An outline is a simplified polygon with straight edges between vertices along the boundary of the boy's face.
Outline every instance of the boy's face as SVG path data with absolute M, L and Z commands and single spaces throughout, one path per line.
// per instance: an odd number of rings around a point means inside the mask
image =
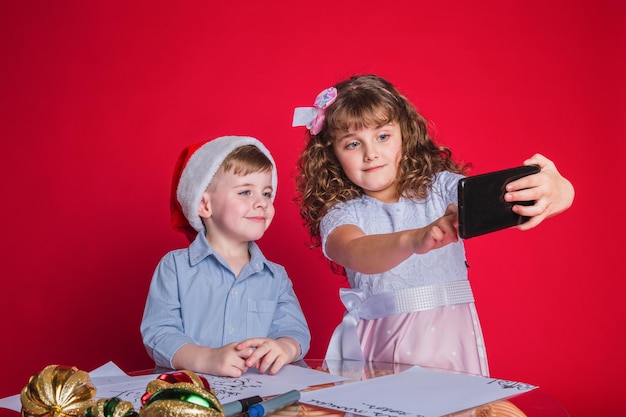
M 274 192 L 272 185 L 272 172 L 256 172 L 244 176 L 236 175 L 231 171 L 225 172 L 220 168 L 211 183 L 204 195 L 201 203 L 207 211 L 202 215 L 207 229 L 207 237 L 212 244 L 217 239 L 227 240 L 236 244 L 256 240 L 262 237 L 274 217 L 275 209 L 271 199 Z

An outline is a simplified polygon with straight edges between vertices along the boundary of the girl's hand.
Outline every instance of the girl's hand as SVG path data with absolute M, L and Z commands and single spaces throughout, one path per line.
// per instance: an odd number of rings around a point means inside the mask
M 518 226 L 519 230 L 527 230 L 535 227 L 547 218 L 554 216 L 568 209 L 572 204 L 575 192 L 571 183 L 559 173 L 552 161 L 539 154 L 535 155 L 523 163 L 527 165 L 534 164 L 541 166 L 541 171 L 536 174 L 530 175 L 509 183 L 506 188 L 505 200 L 509 202 L 522 201 L 536 201 L 532 206 L 514 205 L 512 210 L 519 215 L 531 217 L 528 221 Z
M 456 205 L 451 204 L 447 206 L 446 211 L 443 216 L 427 226 L 421 229 L 415 229 L 416 234 L 414 253 L 419 254 L 423 254 L 429 252 L 430 250 L 437 249 L 451 243 L 458 241 L 458 209 Z
M 284 365 L 295 361 L 300 354 L 300 346 L 294 339 L 287 337 L 277 339 L 265 338 L 251 338 L 239 343 L 236 347 L 237 350 L 246 351 L 253 348 L 253 353 L 246 358 L 245 365 L 248 367 L 257 367 L 262 374 L 269 370 L 268 374 L 275 375 Z

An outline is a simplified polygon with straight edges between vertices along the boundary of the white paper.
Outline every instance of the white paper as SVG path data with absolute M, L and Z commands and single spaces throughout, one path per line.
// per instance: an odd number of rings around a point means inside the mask
M 437 417 L 476 407 L 497 400 L 510 397 L 537 388 L 528 384 L 454 373 L 429 370 L 417 366 L 400 373 L 356 382 L 348 383 L 325 389 L 303 392 L 300 402 L 308 404 L 371 417 Z
M 7 397 L 0 399 L 0 408 L 4 408 L 20 412 L 21 408 L 20 395 L 18 394 L 8 397 Z
M 205 375 L 210 385 L 215 392 L 218 399 L 223 403 L 227 403 L 232 401 L 257 395 L 263 397 L 281 394 L 294 389 L 301 390 L 311 386 L 331 383 L 346 380 L 347 378 L 308 368 L 292 365 L 286 365 L 275 375 L 260 374 L 256 369 L 251 369 L 241 377 L 237 378 L 220 377 Z

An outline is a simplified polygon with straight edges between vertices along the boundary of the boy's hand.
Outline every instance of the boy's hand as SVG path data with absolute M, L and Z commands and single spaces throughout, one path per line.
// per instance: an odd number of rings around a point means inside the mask
M 257 367 L 262 374 L 269 370 L 269 374 L 274 375 L 286 364 L 293 362 L 300 355 L 300 349 L 299 345 L 294 339 L 287 337 L 277 339 L 265 338 L 253 338 L 245 340 L 237 345 L 236 349 L 240 351 L 247 351 L 252 348 L 254 352 L 246 358 L 245 363 L 247 367 Z
M 540 154 L 536 154 L 524 162 L 525 165 L 535 164 L 541 166 L 541 172 L 527 176 L 507 184 L 505 198 L 507 202 L 524 201 L 536 201 L 532 206 L 514 205 L 512 210 L 519 215 L 531 217 L 528 221 L 518 226 L 519 230 L 527 230 L 537 226 L 545 219 L 563 212 L 571 206 L 575 193 L 572 184 L 558 172 L 553 162 Z
M 246 363 L 246 359 L 253 353 L 254 349 L 250 348 L 238 349 L 239 343 L 235 342 L 219 348 L 211 348 L 191 344 L 185 345 L 176 353 L 172 361 L 173 366 L 177 369 L 188 369 L 196 372 L 219 376 L 239 377 L 249 369 Z

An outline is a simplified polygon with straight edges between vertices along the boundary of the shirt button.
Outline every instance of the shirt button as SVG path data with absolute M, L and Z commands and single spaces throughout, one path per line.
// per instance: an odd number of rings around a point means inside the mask
M 227 328 L 227 332 L 230 334 L 232 334 L 234 330 L 234 329 L 232 326 L 228 326 Z
M 237 289 L 234 289 L 230 291 L 232 297 L 233 296 L 237 296 L 238 294 L 238 293 Z

